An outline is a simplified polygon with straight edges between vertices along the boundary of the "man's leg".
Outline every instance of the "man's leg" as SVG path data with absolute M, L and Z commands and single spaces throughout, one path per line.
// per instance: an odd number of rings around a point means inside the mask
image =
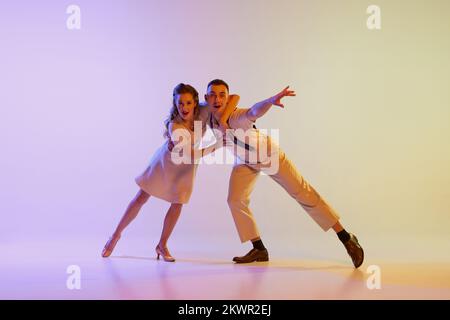
M 335 231 L 341 241 L 344 245 L 352 259 L 353 263 L 356 268 L 360 266 L 364 259 L 364 253 L 355 236 L 347 232 L 342 226 L 339 221 L 339 216 L 335 211 L 305 179 L 301 175 L 293 164 L 286 156 L 283 151 L 279 150 L 279 169 L 277 173 L 269 176 L 284 188 L 305 210 L 318 225 L 325 231 L 331 228 Z
M 238 263 L 247 263 L 255 261 L 268 261 L 268 253 L 261 240 L 255 220 L 249 206 L 250 200 L 250 196 L 254 188 L 255 183 L 260 172 L 244 164 L 234 166 L 232 170 L 229 183 L 228 198 L 228 204 L 232 214 L 241 242 L 245 242 L 251 240 L 254 248 L 246 255 L 241 257 L 236 257 L 232 260 Z
M 333 227 L 339 221 L 339 216 L 332 207 L 328 205 L 322 197 L 318 193 L 303 177 L 292 163 L 286 156 L 283 151 L 279 150 L 279 168 L 277 173 L 269 176 L 286 190 L 305 210 L 318 225 L 325 231 L 326 231 Z

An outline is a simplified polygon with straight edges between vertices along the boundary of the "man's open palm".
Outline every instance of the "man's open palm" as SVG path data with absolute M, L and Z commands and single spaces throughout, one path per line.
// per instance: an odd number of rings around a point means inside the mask
M 291 90 L 289 90 L 289 86 L 286 87 L 286 88 L 276 95 L 272 97 L 271 103 L 274 105 L 280 106 L 280 107 L 284 108 L 284 106 L 281 102 L 281 99 L 287 96 L 296 96 L 295 91 Z

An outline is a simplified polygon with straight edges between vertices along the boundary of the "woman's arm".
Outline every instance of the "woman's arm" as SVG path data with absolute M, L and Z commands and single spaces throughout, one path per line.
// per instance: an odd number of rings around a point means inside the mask
M 187 129 L 180 125 L 173 122 L 170 122 L 168 126 L 169 138 L 169 144 L 168 146 L 170 151 L 179 152 L 184 149 L 186 148 L 190 148 L 192 143 L 192 136 Z
M 229 118 L 232 113 L 236 108 L 238 104 L 240 99 L 239 95 L 234 94 L 229 96 L 228 102 L 220 118 L 219 123 L 221 127 L 225 129 L 229 129 L 228 123 L 227 123 Z
M 280 100 L 286 96 L 295 96 L 295 91 L 288 90 L 289 86 L 273 97 L 272 97 L 257 103 L 250 108 L 247 112 L 247 118 L 251 121 L 255 121 L 262 116 L 270 109 L 272 105 L 276 105 L 284 108 L 284 106 Z
M 223 136 L 223 140 L 219 140 L 215 143 L 212 145 L 202 149 L 193 149 L 191 155 L 192 164 L 193 163 L 198 163 L 199 159 L 208 155 L 221 148 L 225 145 L 225 139 Z
M 203 149 L 201 149 L 201 157 L 203 157 L 208 155 L 212 153 L 218 149 L 220 149 L 223 145 L 222 141 L 217 141 L 216 143 Z M 196 159 L 200 158 L 200 157 L 196 157 Z
M 194 136 L 185 128 L 181 126 L 170 123 L 169 125 L 170 139 L 168 149 L 169 147 L 169 151 L 174 152 L 180 159 L 184 157 L 183 163 L 187 163 L 186 161 L 190 158 L 190 164 L 197 163 L 199 159 L 207 155 L 224 146 L 225 142 L 225 136 L 224 134 L 222 140 L 218 140 L 215 144 L 202 149 L 197 149 L 193 146 Z M 181 152 L 185 155 L 180 155 Z M 185 158 L 187 155 L 189 158 Z

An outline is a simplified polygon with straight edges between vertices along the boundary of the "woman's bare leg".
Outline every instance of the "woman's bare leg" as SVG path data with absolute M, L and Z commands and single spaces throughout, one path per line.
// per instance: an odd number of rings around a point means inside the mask
M 140 189 L 134 199 L 130 203 L 115 230 L 112 237 L 120 237 L 124 229 L 135 219 L 143 205 L 147 202 L 150 197 L 151 196 L 141 189 Z
M 172 203 L 165 216 L 163 228 L 159 243 L 159 245 L 163 248 L 167 246 L 167 242 L 177 222 L 180 215 L 183 204 L 178 204 Z
M 158 246 L 156 248 L 157 256 L 159 259 L 159 255 L 162 255 L 164 260 L 170 262 L 176 261 L 171 255 L 167 247 L 167 242 L 177 222 L 181 212 L 182 204 L 178 204 L 172 203 L 165 216 L 163 228 Z
M 141 189 L 140 189 L 137 194 L 128 206 L 125 212 L 115 230 L 113 234 L 106 244 L 103 250 L 102 255 L 104 257 L 110 256 L 116 245 L 121 236 L 121 234 L 126 227 L 135 219 L 143 205 L 147 202 L 150 197 L 151 196 Z

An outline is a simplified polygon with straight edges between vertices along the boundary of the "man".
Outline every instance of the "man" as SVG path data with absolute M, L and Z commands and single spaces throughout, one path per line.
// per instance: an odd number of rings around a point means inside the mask
M 257 137 L 258 141 L 250 145 L 238 137 L 235 131 L 227 129 L 227 140 L 234 145 L 233 151 L 237 158 L 240 153 L 238 164 L 233 167 L 229 183 L 228 202 L 241 242 L 251 241 L 254 247 L 246 255 L 232 258 L 237 263 L 248 263 L 256 261 L 269 261 L 269 254 L 262 241 L 254 218 L 249 206 L 250 196 L 260 172 L 265 172 L 288 192 L 305 210 L 318 225 L 325 231 L 331 228 L 336 232 L 351 258 L 356 269 L 364 262 L 364 252 L 355 235 L 347 232 L 339 222 L 339 216 L 309 184 L 300 174 L 296 168 L 279 147 L 257 129 L 254 124 L 257 119 L 261 117 L 274 105 L 282 107 L 281 99 L 287 96 L 295 96 L 294 92 L 287 87 L 277 95 L 262 101 L 247 109 L 236 108 L 230 115 L 227 123 L 231 129 L 247 130 L 247 137 Z M 209 108 L 208 124 L 214 129 L 215 134 L 219 136 L 224 129 L 218 123 L 223 123 L 226 105 L 229 98 L 229 85 L 221 79 L 215 79 L 208 84 L 205 99 Z M 276 170 L 271 172 L 273 162 L 276 163 Z M 263 144 L 264 150 L 260 152 Z M 254 152 L 253 156 L 249 153 Z

